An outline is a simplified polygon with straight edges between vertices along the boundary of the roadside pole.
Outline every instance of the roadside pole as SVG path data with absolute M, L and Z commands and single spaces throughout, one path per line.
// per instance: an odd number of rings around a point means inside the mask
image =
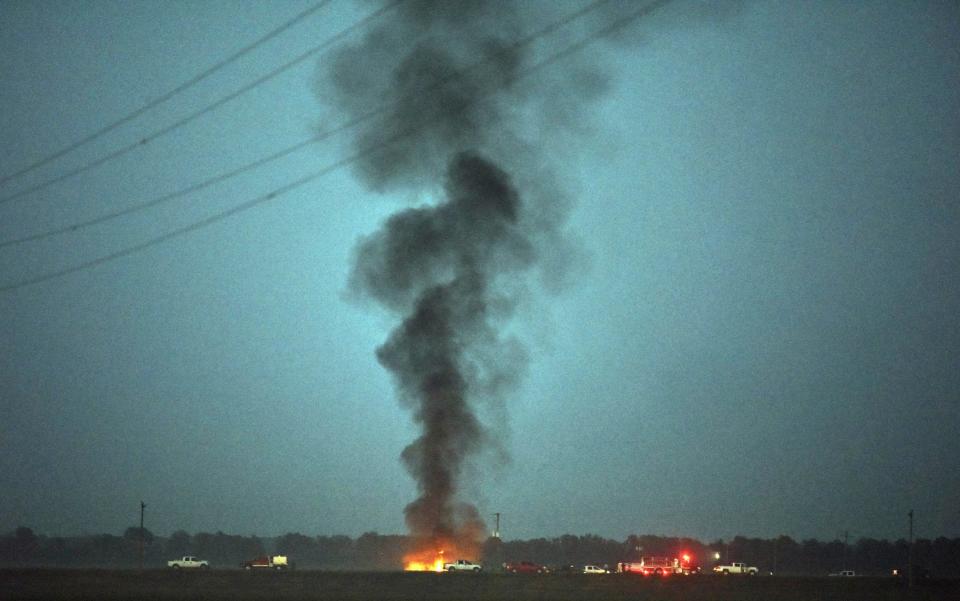
M 913 571 L 913 524 L 914 512 L 912 509 L 908 512 L 909 522 L 908 555 L 908 587 L 913 587 L 914 582 Z
M 144 565 L 144 512 L 146 505 L 141 499 L 140 508 L 140 519 L 139 542 L 139 567 L 142 572 Z

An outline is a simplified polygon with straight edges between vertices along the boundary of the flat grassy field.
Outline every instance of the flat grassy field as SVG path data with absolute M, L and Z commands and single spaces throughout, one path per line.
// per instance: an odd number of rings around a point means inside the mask
M 960 600 L 960 581 L 929 582 L 909 590 L 891 579 L 853 578 L 725 577 L 713 576 L 673 577 L 665 580 L 625 575 L 578 575 L 516 576 L 496 574 L 441 574 L 425 573 L 293 571 L 289 572 L 246 572 L 239 570 L 212 570 L 201 572 L 175 572 L 164 570 L 84 570 L 24 569 L 0 571 L 0 600 L 105 600 L 134 599 L 144 601 L 190 600 L 290 600 L 409 601 L 420 600 L 455 601 L 616 601 L 620 600 L 679 601 L 829 601 Z

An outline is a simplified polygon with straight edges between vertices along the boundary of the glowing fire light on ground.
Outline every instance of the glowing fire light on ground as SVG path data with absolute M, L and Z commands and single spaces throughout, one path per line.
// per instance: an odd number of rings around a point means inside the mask
M 406 564 L 405 571 L 426 571 L 443 572 L 443 562 L 442 558 L 437 558 L 432 564 L 414 561 Z
M 438 537 L 429 539 L 423 539 L 415 546 L 416 550 L 406 553 L 403 559 L 403 566 L 405 571 L 435 572 L 444 572 L 444 563 L 452 563 L 461 558 L 469 559 L 477 557 L 480 550 L 478 544 L 474 544 L 470 541 L 454 540 L 444 537 Z
M 425 571 L 442 572 L 444 568 L 444 554 L 443 550 L 436 552 L 435 557 L 431 558 L 432 552 L 423 552 L 410 554 L 404 557 L 404 571 Z

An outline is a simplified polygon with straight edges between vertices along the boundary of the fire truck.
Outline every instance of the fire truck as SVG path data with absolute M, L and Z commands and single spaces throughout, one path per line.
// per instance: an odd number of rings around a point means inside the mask
M 620 573 L 636 573 L 646 576 L 653 575 L 658 576 L 681 575 L 691 575 L 699 572 L 698 568 L 691 563 L 691 556 L 685 552 L 680 558 L 657 556 L 641 557 L 640 562 L 619 562 L 616 570 Z

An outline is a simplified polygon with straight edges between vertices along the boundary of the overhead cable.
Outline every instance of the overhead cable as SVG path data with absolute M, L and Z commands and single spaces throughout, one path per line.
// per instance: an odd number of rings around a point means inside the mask
M 371 145 L 353 154 L 262 195 L 193 223 L 173 230 L 140 243 L 76 265 L 0 287 L 0 292 L 6 292 L 91 268 L 141 251 L 164 242 L 198 230 L 267 202 L 326 175 L 414 134 L 429 125 L 431 121 L 425 121 L 392 136 L 382 143 Z M 651 14 L 671 0 L 656 0 L 615 20 L 609 24 L 541 61 L 517 73 L 516 79 L 521 79 L 583 49 L 598 39 L 610 35 L 642 17 Z M 491 91 L 473 97 L 461 106 L 460 111 L 476 102 L 490 97 Z
M 333 0 L 322 0 L 292 18 L 248 45 L 167 92 L 157 97 L 130 113 L 106 125 L 83 138 L 15 172 L 0 178 L 0 185 L 6 184 L 10 180 L 39 168 L 98 138 L 131 121 L 151 109 L 159 105 L 196 84 L 265 43 L 329 4 Z
M 393 0 L 352 25 L 340 31 L 320 44 L 311 48 L 293 59 L 276 68 L 265 75 L 245 85 L 231 93 L 171 124 L 156 130 L 138 140 L 99 158 L 52 178 L 0 199 L 1 204 L 26 196 L 46 188 L 54 184 L 90 170 L 119 157 L 135 149 L 146 145 L 158 138 L 189 123 L 268 81 L 315 55 L 406 0 Z
M 147 209 L 198 191 L 289 155 L 301 149 L 361 124 L 386 112 L 397 105 L 409 99 L 432 91 L 457 79 L 506 53 L 528 45 L 606 4 L 612 0 L 595 0 L 583 7 L 531 33 L 463 68 L 455 70 L 423 89 L 406 93 L 399 100 L 385 103 L 359 116 L 274 153 L 215 176 L 172 192 L 81 222 L 0 242 L 0 248 L 73 232 Z

